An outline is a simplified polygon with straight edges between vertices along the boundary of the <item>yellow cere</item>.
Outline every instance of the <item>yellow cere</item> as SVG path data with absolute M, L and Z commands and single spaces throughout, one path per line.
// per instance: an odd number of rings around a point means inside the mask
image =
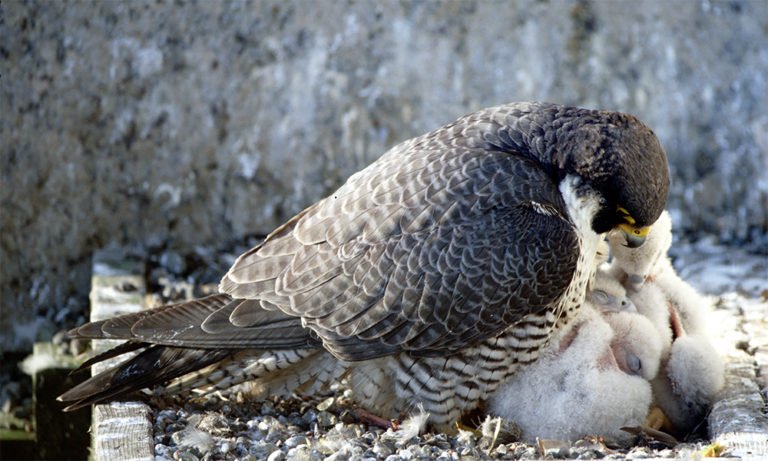
M 619 225 L 620 229 L 627 234 L 631 234 L 638 237 L 646 237 L 650 230 L 650 226 L 642 227 L 638 228 L 628 223 L 624 223 Z

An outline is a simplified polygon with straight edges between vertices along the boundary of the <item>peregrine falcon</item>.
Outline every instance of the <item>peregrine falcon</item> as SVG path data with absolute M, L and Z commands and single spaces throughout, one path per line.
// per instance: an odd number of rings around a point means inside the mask
M 602 233 L 621 232 L 627 246 L 639 246 L 664 208 L 669 186 L 667 158 L 654 132 L 631 115 L 542 103 L 513 103 L 474 112 L 436 130 L 397 145 L 366 168 L 351 176 L 338 190 L 293 217 L 237 259 L 220 283 L 218 295 L 84 325 L 72 331 L 73 337 L 128 339 L 120 351 L 143 349 L 130 362 L 96 376 L 59 397 L 73 409 L 163 382 L 180 390 L 195 386 L 215 389 L 246 381 L 267 394 L 310 393 L 336 379 L 346 379 L 359 403 L 383 416 L 396 417 L 420 404 L 432 415 L 430 422 L 439 431 L 479 405 L 520 367 L 534 361 L 554 330 L 566 326 L 584 300 Z

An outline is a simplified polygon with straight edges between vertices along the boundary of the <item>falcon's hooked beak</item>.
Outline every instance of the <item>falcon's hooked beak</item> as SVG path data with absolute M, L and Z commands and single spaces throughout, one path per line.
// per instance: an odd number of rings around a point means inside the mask
M 637 248 L 643 245 L 650 230 L 650 226 L 642 227 L 636 227 L 628 223 L 623 223 L 618 226 L 619 230 L 623 233 L 626 242 L 626 246 L 630 248 Z

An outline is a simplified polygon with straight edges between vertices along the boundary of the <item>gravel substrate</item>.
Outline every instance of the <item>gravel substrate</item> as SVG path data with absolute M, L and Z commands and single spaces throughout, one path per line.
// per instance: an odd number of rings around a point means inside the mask
M 403 435 L 403 430 L 396 432 L 357 422 L 350 402 L 340 395 L 320 401 L 284 400 L 274 402 L 250 403 L 225 402 L 217 398 L 210 398 L 198 404 L 155 411 L 155 456 L 163 460 L 299 460 L 407 460 L 518 459 L 527 460 L 545 457 L 564 459 L 627 459 L 692 455 L 704 449 L 704 443 L 682 444 L 669 448 L 658 442 L 638 440 L 638 444 L 629 448 L 609 447 L 597 438 L 580 440 L 572 444 L 558 441 L 542 441 L 535 445 L 517 442 L 500 443 L 505 433 L 494 435 L 493 424 L 475 431 L 463 430 L 454 435 L 428 433 L 415 436 Z
M 494 433 L 495 424 L 476 430 L 461 430 L 455 435 L 429 433 L 414 435 L 373 426 L 360 421 L 355 415 L 355 404 L 338 388 L 334 394 L 307 400 L 292 399 L 249 403 L 241 394 L 204 396 L 197 400 L 175 403 L 167 400 L 154 406 L 154 438 L 156 459 L 193 460 L 234 459 L 275 461 L 286 460 L 397 460 L 542 459 L 637 459 L 658 458 L 699 459 L 705 456 L 752 456 L 760 453 L 743 452 L 710 442 L 704 426 L 685 443 L 668 446 L 649 434 L 638 435 L 630 446 L 618 447 L 595 437 L 572 442 L 541 440 L 535 445 L 510 440 L 504 433 Z M 715 313 L 724 326 L 722 338 L 717 340 L 719 350 L 726 356 L 735 352 L 753 354 L 768 343 L 768 334 L 754 334 L 754 323 L 768 317 L 768 258 L 739 250 L 715 245 L 707 241 L 694 245 L 680 245 L 674 253 L 683 276 L 702 292 L 713 294 Z M 173 288 L 173 278 L 164 273 L 162 293 L 206 292 L 209 288 Z M 768 369 L 768 365 L 755 361 L 763 401 L 768 394 L 760 368 Z M 754 402 L 756 414 L 765 414 L 765 402 Z
M 620 447 L 592 436 L 572 443 L 544 439 L 533 445 L 515 441 L 513 429 L 489 424 L 477 430 L 462 430 L 453 435 L 396 431 L 368 424 L 356 416 L 357 407 L 340 385 L 330 393 L 308 399 L 249 401 L 242 392 L 186 398 L 157 395 L 151 398 L 154 452 L 157 460 L 347 460 L 399 460 L 542 459 L 636 459 L 659 458 L 698 459 L 706 454 L 757 458 L 768 453 L 757 453 L 732 446 L 712 444 L 706 426 L 683 442 L 670 447 L 647 433 L 636 437 L 632 445 Z M 757 437 L 768 445 L 768 431 L 760 418 L 766 419 L 768 354 L 768 256 L 720 246 L 703 240 L 695 245 L 676 245 L 671 251 L 681 276 L 699 290 L 712 296 L 718 324 L 722 326 L 721 337 L 715 340 L 722 355 L 739 358 L 753 376 L 749 384 L 757 390 L 754 398 L 726 411 L 735 411 L 745 424 L 755 424 Z M 199 249 L 192 255 L 180 255 L 171 251 L 159 250 L 146 255 L 149 277 L 146 304 L 153 305 L 207 294 L 214 290 L 218 277 L 246 246 L 225 252 Z M 3 384 L 4 410 L 9 411 L 12 382 Z

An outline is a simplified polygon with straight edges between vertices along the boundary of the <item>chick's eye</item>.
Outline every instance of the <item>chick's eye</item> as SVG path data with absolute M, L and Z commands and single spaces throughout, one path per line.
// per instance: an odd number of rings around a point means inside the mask
M 606 292 L 602 290 L 594 290 L 591 294 L 591 299 L 595 302 L 602 305 L 606 305 L 611 303 L 612 296 Z
M 627 353 L 627 365 L 629 369 L 632 374 L 639 374 L 642 368 L 642 363 L 639 357 L 631 353 Z

